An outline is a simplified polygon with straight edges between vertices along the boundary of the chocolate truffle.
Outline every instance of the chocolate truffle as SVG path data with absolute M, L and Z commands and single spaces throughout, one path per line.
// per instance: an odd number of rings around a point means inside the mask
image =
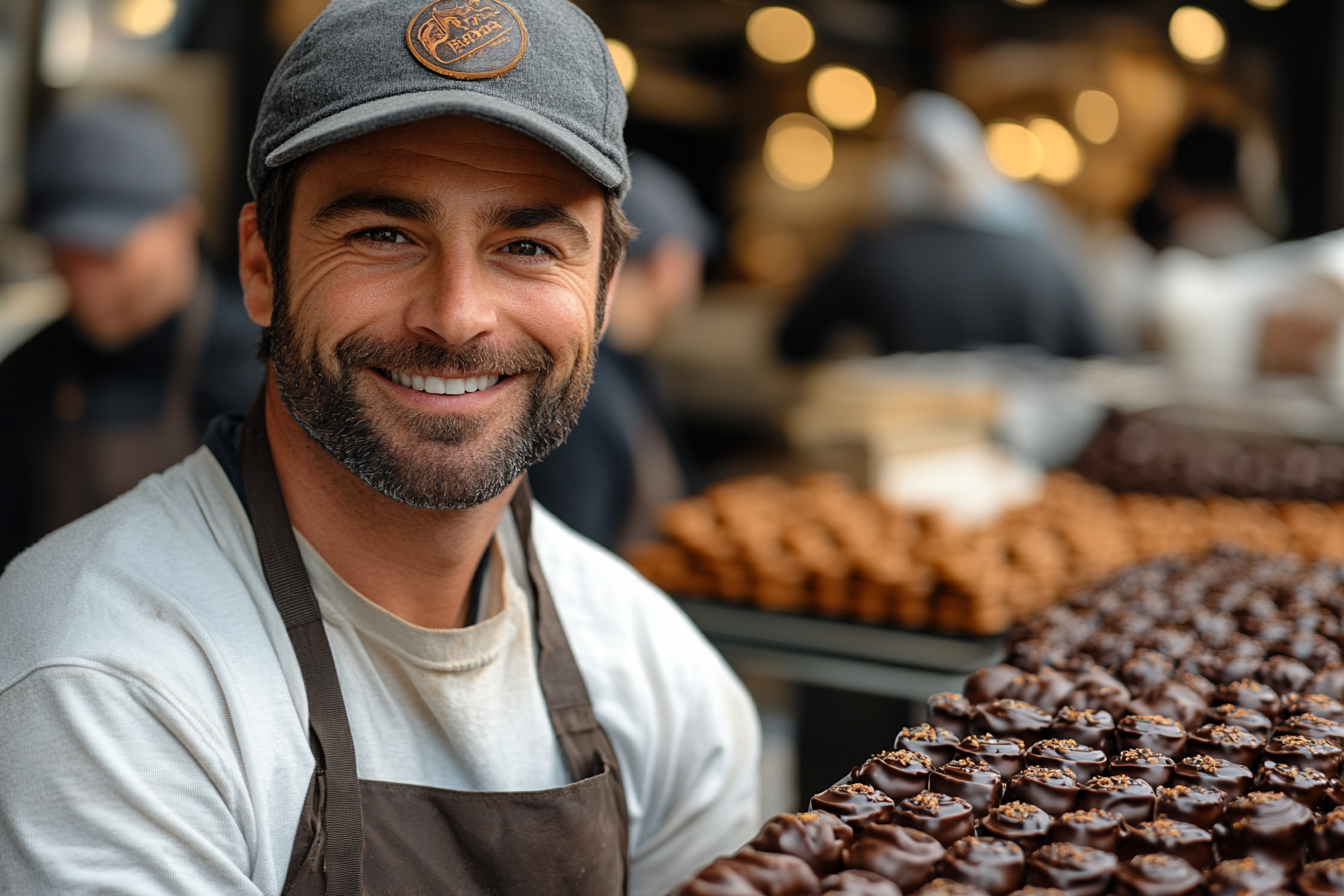
M 1261 791 L 1273 791 L 1286 794 L 1311 809 L 1315 809 L 1322 801 L 1330 780 L 1326 775 L 1314 768 L 1302 768 L 1276 763 L 1267 763 L 1260 768 L 1255 779 L 1255 789 Z
M 1117 746 L 1121 751 L 1133 749 L 1147 749 L 1176 759 L 1181 756 L 1186 740 L 1186 733 L 1183 727 L 1175 720 L 1162 716 L 1129 715 L 1117 722 L 1116 735 Z
M 991 701 L 1001 697 L 1005 688 L 1016 677 L 1024 671 L 1009 665 L 996 665 L 998 666 L 983 667 L 970 675 L 967 680 L 964 691 L 966 698 L 970 704 L 974 705 Z
M 1218 686 L 1203 675 L 1185 670 L 1180 670 L 1173 675 L 1172 680 L 1189 688 L 1197 693 L 1207 703 L 1212 700 Z
M 1104 711 L 1117 718 L 1127 713 L 1127 708 L 1132 698 L 1129 690 L 1121 685 L 1106 685 L 1094 682 L 1090 682 L 1077 688 L 1066 698 L 1066 705 L 1080 710 L 1091 709 Z
M 817 891 L 820 882 L 807 864 L 794 856 L 761 852 L 747 847 L 730 857 L 717 859 L 677 892 L 683 896 L 743 896 L 766 893 L 776 896 L 809 896 Z
M 1220 686 L 1211 702 L 1215 705 L 1229 703 L 1256 710 L 1271 719 L 1277 718 L 1281 704 L 1278 693 L 1263 683 L 1247 678 L 1243 678 Z
M 975 818 L 981 818 L 988 814 L 990 808 L 998 803 L 1003 794 L 1003 780 L 999 772 L 987 763 L 977 759 L 963 757 L 954 760 L 931 773 L 929 790 L 963 799 L 972 807 Z
M 1264 745 L 1260 739 L 1243 728 L 1233 725 L 1204 725 L 1190 735 L 1186 745 L 1186 752 L 1190 755 L 1203 755 L 1221 759 L 1250 768 L 1256 768 Z
M 1200 787 L 1177 785 L 1173 787 L 1159 787 L 1156 792 L 1155 817 L 1164 817 L 1193 824 L 1210 831 L 1223 814 L 1228 797 L 1223 791 Z
M 1306 866 L 1296 880 L 1296 889 L 1303 896 L 1339 896 L 1344 893 L 1344 858 L 1334 858 L 1315 862 Z
M 974 705 L 961 694 L 944 692 L 930 696 L 926 702 L 929 724 L 936 728 L 947 730 L 960 738 L 964 738 L 970 733 L 969 724 Z
M 1240 892 L 1255 896 L 1279 889 L 1285 882 L 1285 873 L 1279 865 L 1248 857 L 1222 861 L 1208 874 L 1207 883 L 1210 896 L 1237 896 Z
M 1077 709 L 1071 706 L 1064 706 L 1056 713 L 1048 733 L 1050 739 L 1065 739 L 1072 740 L 1082 745 L 1108 752 L 1114 748 L 1114 736 L 1115 722 L 1110 713 L 1104 710 L 1094 709 Z
M 1344 664 L 1330 665 L 1319 671 L 1302 691 L 1308 693 L 1322 693 L 1335 699 L 1344 701 Z
M 1028 861 L 1026 880 L 1029 885 L 1056 888 L 1072 896 L 1100 896 L 1109 890 L 1117 862 L 1117 857 L 1107 852 L 1069 843 L 1056 842 L 1048 844 L 1032 855 Z
M 1236 647 L 1229 649 L 1217 651 L 1201 664 L 1199 672 L 1219 685 L 1231 684 L 1240 680 L 1247 680 L 1258 673 L 1263 654 L 1243 652 L 1241 648 Z M 1214 702 L 1235 702 L 1222 700 L 1215 693 Z
M 1196 868 L 1206 870 L 1214 866 L 1214 837 L 1207 831 L 1193 824 L 1164 817 L 1127 828 L 1120 844 L 1120 856 L 1127 858 L 1143 854 L 1156 853 L 1178 856 Z
M 1257 710 L 1239 707 L 1234 704 L 1222 704 L 1210 708 L 1203 721 L 1207 724 L 1222 724 L 1238 726 L 1264 741 L 1270 737 L 1273 729 L 1273 722 Z
M 1064 891 L 1054 888 L 1034 886 L 1028 885 L 1016 891 L 1009 896 L 1066 896 Z
M 932 836 L 921 831 L 893 824 L 869 826 L 863 834 L 845 854 L 845 864 L 847 868 L 871 871 L 891 880 L 905 893 L 912 892 L 932 878 L 935 868 L 945 852 L 944 846 Z
M 835 785 L 812 797 L 809 803 L 809 810 L 813 812 L 821 811 L 828 812 L 846 822 L 858 835 L 867 825 L 891 823 L 893 816 L 894 803 L 890 797 L 865 783 Z
M 1036 673 L 1024 673 L 1011 680 L 1003 690 L 1001 698 L 1017 700 L 1036 706 L 1049 713 L 1056 712 L 1076 686 L 1073 678 L 1047 666 L 1042 668 Z
M 1048 833 L 1048 841 L 1068 843 L 1114 853 L 1122 829 L 1123 821 L 1120 817 L 1103 810 L 1090 809 L 1067 812 L 1053 822 Z
M 1111 758 L 1108 768 L 1109 775 L 1123 775 L 1144 780 L 1154 787 L 1165 785 L 1170 781 L 1176 764 L 1172 758 L 1148 749 L 1132 749 L 1122 751 Z
M 1224 858 L 1252 857 L 1279 866 L 1288 874 L 1296 867 L 1300 853 L 1313 826 L 1312 811 L 1295 800 L 1279 792 L 1256 792 L 1229 802 L 1222 821 L 1213 828 L 1220 852 Z
M 1286 656 L 1271 656 L 1261 664 L 1258 679 L 1279 694 L 1300 693 L 1316 674 L 1306 665 L 1297 659 Z
M 821 893 L 839 896 L 902 896 L 901 890 L 894 884 L 881 876 L 872 872 L 859 870 L 847 870 L 825 878 L 821 883 Z
M 1287 735 L 1274 738 L 1267 744 L 1262 755 L 1262 763 L 1273 763 L 1295 766 L 1299 768 L 1314 768 L 1329 777 L 1336 777 L 1340 770 L 1341 761 L 1344 757 L 1344 749 L 1327 741 L 1292 735 Z
M 928 756 L 934 769 L 940 767 L 953 759 L 955 748 L 960 740 L 949 731 L 925 723 L 911 728 L 903 728 L 896 739 L 895 750 L 910 750 Z
M 1208 708 L 1208 700 L 1198 692 L 1173 679 L 1162 682 L 1138 695 L 1129 705 L 1129 714 L 1161 716 L 1172 718 L 1188 730 L 1200 723 Z
M 956 749 L 956 756 L 982 760 L 995 768 L 1006 780 L 1022 769 L 1026 748 L 1023 741 L 1017 738 L 1008 738 L 983 735 L 970 735 L 961 742 Z
M 978 887 L 993 896 L 1007 896 L 1021 885 L 1025 870 L 1025 854 L 1019 846 L 1009 841 L 970 836 L 954 842 L 945 854 L 937 872 L 940 877 Z
M 1322 812 L 1327 812 L 1331 811 L 1335 808 L 1344 807 L 1344 782 L 1337 778 L 1331 780 L 1320 808 Z
M 1206 756 L 1193 756 L 1184 759 L 1176 765 L 1172 778 L 1172 783 L 1196 786 L 1219 790 L 1227 794 L 1230 801 L 1246 795 L 1250 791 L 1253 780 L 1252 772 L 1245 766 Z
M 1130 824 L 1136 824 L 1153 818 L 1155 799 L 1153 786 L 1141 779 L 1121 775 L 1094 778 L 1081 785 L 1078 794 L 1078 808 L 1103 810 L 1118 816 Z
M 926 792 L 904 800 L 895 808 L 894 819 L 896 824 L 922 831 L 931 835 L 946 847 L 962 837 L 973 834 L 974 815 L 971 805 L 959 797 L 931 792 Z
M 1138 856 L 1117 867 L 1115 874 L 1115 896 L 1191 896 L 1203 889 L 1204 876 L 1187 862 L 1176 856 L 1157 854 L 1148 854 Z
M 1026 765 L 1071 770 L 1080 784 L 1105 772 L 1107 764 L 1107 757 L 1100 749 L 1084 746 L 1071 739 L 1050 739 L 1039 741 L 1027 749 Z
M 1322 860 L 1344 855 L 1344 808 L 1336 808 L 1323 815 L 1318 817 L 1308 840 L 1308 856 L 1313 861 Z
M 1165 656 L 1153 650 L 1138 650 L 1123 662 L 1119 668 L 1117 677 L 1133 692 L 1142 692 L 1170 678 L 1175 671 L 1175 667 Z
M 1050 815 L 1058 816 L 1075 808 L 1078 789 L 1077 780 L 1073 773 L 1066 769 L 1056 769 L 1033 766 L 1025 769 L 1011 778 L 1005 791 L 1004 800 L 1025 802 L 1038 807 Z
M 1289 717 L 1279 723 L 1275 731 L 1275 735 L 1296 735 L 1321 740 L 1325 740 L 1344 748 L 1344 724 L 1331 721 L 1309 713 Z
M 823 813 L 782 814 L 771 818 L 749 845 L 757 851 L 792 855 L 806 862 L 819 877 L 830 874 L 841 868 L 844 850 L 852 844 L 853 834 L 850 827 L 834 815 Z
M 1323 694 L 1313 693 L 1289 694 L 1284 700 L 1281 715 L 1285 719 L 1296 715 L 1310 714 L 1337 723 L 1344 722 L 1344 705 L 1334 698 Z
M 1035 806 L 1020 802 L 1010 802 L 994 807 L 978 826 L 980 835 L 1010 841 L 1018 844 L 1025 854 L 1029 854 L 1044 844 L 1052 819 L 1047 813 Z
M 971 718 L 971 733 L 1021 739 L 1028 746 L 1045 737 L 1053 718 L 1042 709 L 1022 701 L 1007 699 L 997 699 L 977 706 Z
M 866 784 L 887 795 L 895 802 L 928 789 L 929 776 L 932 769 L 932 762 L 926 754 L 909 750 L 879 752 L 851 771 L 851 778 L 856 782 Z
M 943 878 L 936 878 L 918 890 L 914 896 L 988 896 L 984 890 L 968 884 Z

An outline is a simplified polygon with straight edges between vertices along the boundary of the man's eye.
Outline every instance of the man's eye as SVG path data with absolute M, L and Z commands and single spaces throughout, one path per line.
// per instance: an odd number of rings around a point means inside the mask
M 505 250 L 510 254 L 521 256 L 532 257 L 539 256 L 545 254 L 547 250 L 538 243 L 528 240 L 520 240 L 509 244 Z
M 383 243 L 402 243 L 407 242 L 405 235 L 393 228 L 376 228 L 365 231 L 362 235 L 371 241 Z

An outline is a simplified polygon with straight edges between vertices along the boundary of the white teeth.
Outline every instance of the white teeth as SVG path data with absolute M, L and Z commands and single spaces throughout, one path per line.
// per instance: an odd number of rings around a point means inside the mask
M 412 376 L 412 381 L 411 388 L 417 391 L 425 391 L 425 382 L 423 377 L 419 376 Z
M 425 380 L 425 392 L 432 394 L 446 394 L 446 390 L 445 379 L 437 377 L 427 377 Z
M 406 374 L 398 371 L 389 371 L 389 377 L 403 386 L 418 391 L 434 394 L 458 395 L 483 391 L 493 387 L 502 379 L 502 375 L 489 375 L 465 378 L 443 378 L 431 376 L 427 377 Z
M 447 394 L 456 395 L 460 395 L 464 393 L 465 389 L 465 380 L 458 378 L 447 380 Z
M 466 378 L 465 387 L 465 392 L 471 393 L 479 390 L 479 379 L 475 377 Z
M 412 384 L 412 379 L 409 375 L 402 373 L 397 374 L 398 380 L 404 387 L 410 388 Z

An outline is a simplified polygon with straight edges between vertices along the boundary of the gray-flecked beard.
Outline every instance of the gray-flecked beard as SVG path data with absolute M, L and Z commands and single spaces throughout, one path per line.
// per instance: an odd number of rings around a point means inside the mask
M 357 475 L 366 485 L 401 503 L 432 510 L 462 510 L 495 498 L 527 469 L 564 441 L 575 426 L 590 389 L 596 355 L 595 344 L 582 351 L 569 378 L 554 383 L 554 360 L 536 340 L 515 348 L 476 343 L 454 348 L 417 341 L 389 345 L 355 333 L 336 346 L 334 370 L 323 362 L 313 342 L 297 330 L 287 313 L 287 302 L 277 302 L 270 346 L 279 392 L 288 412 L 334 459 Z M 379 371 L 424 370 L 484 370 L 509 375 L 534 376 L 524 414 L 511 429 L 487 444 L 485 433 L 490 420 L 471 415 L 434 415 L 402 410 L 391 424 L 380 424 L 357 394 L 358 372 L 370 369 Z M 437 446 L 456 447 L 450 463 L 443 460 Z

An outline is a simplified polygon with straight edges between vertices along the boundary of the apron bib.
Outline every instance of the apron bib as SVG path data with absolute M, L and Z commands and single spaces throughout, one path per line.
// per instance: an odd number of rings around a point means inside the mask
M 387 894 L 573 894 L 577 896 L 618 896 L 625 893 L 628 870 L 628 822 L 624 791 L 614 750 L 597 720 L 533 548 L 531 536 L 531 493 L 525 478 L 510 505 L 525 553 L 533 597 L 539 680 L 572 785 L 533 792 L 469 792 L 357 779 L 353 742 L 331 650 L 282 497 L 266 435 L 263 398 L 259 397 L 247 418 L 241 443 L 244 490 L 265 576 L 298 659 L 309 703 L 310 741 L 316 764 L 302 811 L 283 893 L 287 896 L 383 896 Z

